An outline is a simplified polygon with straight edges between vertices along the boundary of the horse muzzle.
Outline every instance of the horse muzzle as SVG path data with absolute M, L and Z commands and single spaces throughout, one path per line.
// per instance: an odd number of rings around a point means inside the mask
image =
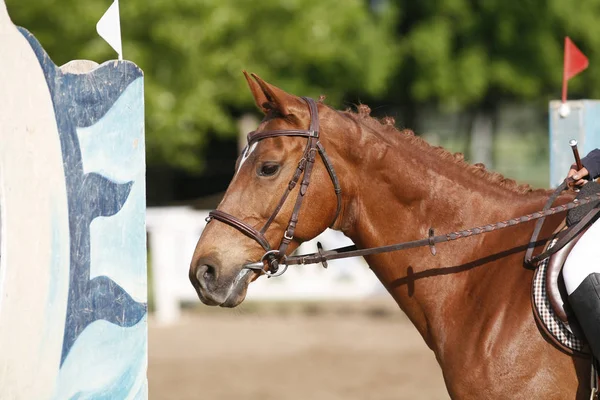
M 197 293 L 199 298 L 204 304 L 212 306 L 233 307 L 237 306 L 244 300 L 249 282 L 254 274 L 251 269 L 241 268 L 235 276 L 222 274 L 220 269 L 213 259 L 200 259 L 190 270 L 189 278 Z

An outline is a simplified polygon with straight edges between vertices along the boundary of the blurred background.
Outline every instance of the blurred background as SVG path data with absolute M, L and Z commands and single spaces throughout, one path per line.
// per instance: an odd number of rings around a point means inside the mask
M 548 101 L 560 98 L 564 36 L 568 35 L 590 59 L 590 69 L 569 83 L 569 98 L 598 98 L 600 94 L 600 52 L 600 0 L 418 0 L 120 0 L 124 58 L 133 61 L 145 71 L 148 229 L 149 233 L 150 347 L 149 374 L 151 399 L 431 399 L 447 398 L 436 361 L 412 326 L 359 259 L 332 265 L 328 271 L 306 268 L 277 279 L 261 280 L 253 286 L 247 303 L 237 310 L 210 309 L 199 304 L 187 279 L 187 268 L 207 210 L 217 206 L 232 176 L 242 137 L 261 120 L 241 72 L 245 69 L 294 94 L 316 97 L 324 93 L 328 104 L 341 109 L 367 103 L 376 117 L 393 116 L 398 127 L 412 129 L 432 144 L 463 153 L 469 162 L 483 162 L 488 168 L 535 187 L 549 187 Z M 95 24 L 110 4 L 109 0 L 38 0 L 34 2 L 6 0 L 13 22 L 33 32 L 58 66 L 76 58 L 102 62 L 117 57 L 95 31 Z M 326 248 L 347 243 L 343 235 L 328 231 L 321 238 Z M 311 251 L 312 242 L 300 250 Z

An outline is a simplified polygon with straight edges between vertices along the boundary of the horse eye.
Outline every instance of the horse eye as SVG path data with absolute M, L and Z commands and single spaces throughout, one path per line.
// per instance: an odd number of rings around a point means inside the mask
M 258 174 L 259 176 L 263 176 L 267 177 L 268 176 L 272 176 L 278 172 L 280 167 L 277 163 L 268 162 L 263 164 L 262 164 L 259 169 Z

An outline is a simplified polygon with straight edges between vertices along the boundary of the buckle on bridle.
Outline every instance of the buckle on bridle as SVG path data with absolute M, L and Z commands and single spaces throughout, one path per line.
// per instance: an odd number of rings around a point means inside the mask
M 286 231 L 288 230 L 284 231 L 284 233 L 283 237 L 289 241 L 292 241 L 293 239 L 293 235 L 288 235 L 288 231 Z M 276 249 L 275 251 L 277 251 Z
M 275 258 L 268 260 L 269 269 L 265 270 L 264 267 L 264 263 L 267 258 L 277 256 L 280 254 L 279 250 L 270 250 L 265 253 L 258 262 L 246 264 L 242 267 L 244 268 L 259 271 L 263 274 L 269 277 L 276 277 L 281 275 L 287 271 L 288 265 Z

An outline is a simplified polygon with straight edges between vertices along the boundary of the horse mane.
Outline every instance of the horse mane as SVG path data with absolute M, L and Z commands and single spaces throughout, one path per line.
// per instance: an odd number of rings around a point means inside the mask
M 513 179 L 507 178 L 497 172 L 487 170 L 483 163 L 470 164 L 464 160 L 464 156 L 461 152 L 452 153 L 440 146 L 433 146 L 409 129 L 403 129 L 399 130 L 395 125 L 395 118 L 388 116 L 379 119 L 375 118 L 370 115 L 371 109 L 365 104 L 356 105 L 357 112 L 353 112 L 349 107 L 344 111 L 338 111 L 358 124 L 366 127 L 378 134 L 384 140 L 397 143 L 400 140 L 407 140 L 412 144 L 427 152 L 434 154 L 440 158 L 454 163 L 464 168 L 471 173 L 477 178 L 483 179 L 496 186 L 522 195 L 529 194 L 547 195 L 550 191 L 546 189 L 534 189 L 528 184 L 519 184 Z

